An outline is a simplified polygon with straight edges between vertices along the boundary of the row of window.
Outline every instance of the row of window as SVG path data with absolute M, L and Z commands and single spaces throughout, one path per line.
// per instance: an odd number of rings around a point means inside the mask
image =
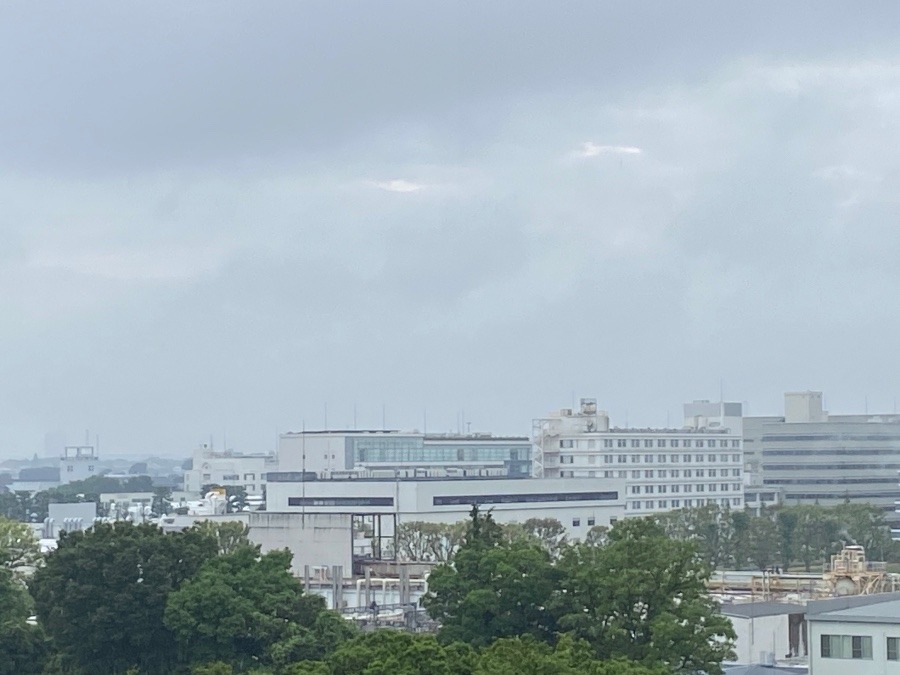
M 820 640 L 820 654 L 822 658 L 869 660 L 873 659 L 872 636 L 858 636 L 822 634 Z M 900 661 L 900 637 L 886 637 L 886 661 Z
M 637 479 L 650 479 L 689 478 L 702 478 L 707 477 L 714 478 L 718 477 L 725 478 L 729 476 L 729 470 L 731 478 L 740 478 L 742 474 L 741 469 L 700 469 L 694 470 L 688 469 L 684 470 L 674 469 L 658 469 L 656 470 L 628 470 L 582 471 L 576 472 L 579 477 L 595 478 L 600 477 L 604 478 Z M 561 471 L 561 477 L 575 477 L 576 471 Z
M 594 527 L 596 523 L 594 515 L 586 518 L 587 527 Z M 572 520 L 572 527 L 581 527 L 581 517 L 574 517 Z
M 657 485 L 632 485 L 630 488 L 630 494 L 665 494 L 668 492 L 674 493 L 711 492 L 728 492 L 730 487 L 730 491 L 740 492 L 742 484 L 714 483 L 709 484 Z
M 437 496 L 433 497 L 433 505 L 459 505 L 521 503 L 554 502 L 589 501 L 610 501 L 619 499 L 618 491 L 605 491 L 603 492 L 584 492 L 550 493 L 520 494 L 480 495 L 467 495 Z
M 628 502 L 628 508 L 632 510 L 646 510 L 671 508 L 676 509 L 684 507 L 689 508 L 696 506 L 698 507 L 706 505 L 719 504 L 723 506 L 741 507 L 741 498 L 735 496 L 734 498 L 710 499 L 688 499 L 636 500 Z
M 872 636 L 831 635 L 823 634 L 820 641 L 820 653 L 823 658 L 848 659 L 872 659 Z M 898 660 L 898 638 L 887 638 L 887 660 Z
M 620 438 L 618 439 L 603 439 L 602 447 L 607 448 L 617 447 L 646 448 L 677 448 L 681 447 L 686 448 L 740 448 L 740 439 L 711 439 L 707 440 L 699 439 L 631 439 Z M 578 441 L 578 447 L 587 447 L 588 450 L 598 448 L 596 439 L 589 439 L 585 441 Z M 561 439 L 560 448 L 569 448 L 576 447 L 574 439 Z
M 237 481 L 241 480 L 240 474 L 222 474 L 222 481 Z M 251 481 L 256 480 L 256 473 L 245 473 L 243 480 L 246 481 Z M 202 473 L 202 479 L 204 482 L 211 481 L 212 473 Z M 260 474 L 260 480 L 266 480 L 266 474 Z
M 620 454 L 616 455 L 609 454 L 605 455 L 586 455 L 587 464 L 597 464 L 599 459 L 602 464 L 637 464 L 641 463 L 648 464 L 656 463 L 660 464 L 693 463 L 704 463 L 704 459 L 708 463 L 740 463 L 742 459 L 741 453 L 714 455 L 713 454 L 655 455 L 651 454 L 639 455 L 635 454 L 631 455 Z M 576 456 L 568 454 L 560 454 L 560 464 L 573 464 Z

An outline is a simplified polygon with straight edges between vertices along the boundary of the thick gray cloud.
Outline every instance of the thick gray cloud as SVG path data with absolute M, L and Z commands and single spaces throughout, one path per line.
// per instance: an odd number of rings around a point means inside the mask
M 894 3 L 872 3 L 865 14 L 842 3 L 709 3 L 680 6 L 670 3 L 347 3 L 155 3 L 145 6 L 8 3 L 0 9 L 0 377 L 0 454 L 40 451 L 44 432 L 62 428 L 75 441 L 86 427 L 102 434 L 104 451 L 183 453 L 213 432 L 241 450 L 272 448 L 277 430 L 322 425 L 327 403 L 329 425 L 373 425 L 420 426 L 427 407 L 429 429 L 451 429 L 463 418 L 476 428 L 527 434 L 531 417 L 568 404 L 573 395 L 596 395 L 620 425 L 676 422 L 681 401 L 719 395 L 750 402 L 752 412 L 778 412 L 783 389 L 824 388 L 834 410 L 891 409 L 897 392 L 891 378 L 898 289 L 900 162 L 892 150 L 900 134 L 900 64 Z

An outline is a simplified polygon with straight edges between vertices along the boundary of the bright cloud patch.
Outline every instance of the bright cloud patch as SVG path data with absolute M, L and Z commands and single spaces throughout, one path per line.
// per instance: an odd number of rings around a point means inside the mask
M 382 190 L 398 193 L 410 193 L 419 191 L 424 189 L 424 185 L 400 179 L 395 179 L 387 181 L 372 181 L 370 184 Z
M 576 157 L 587 158 L 591 158 L 609 154 L 614 154 L 637 155 L 642 153 L 642 149 L 634 146 L 602 145 L 597 145 L 591 141 L 587 141 L 577 150 L 573 153 Z

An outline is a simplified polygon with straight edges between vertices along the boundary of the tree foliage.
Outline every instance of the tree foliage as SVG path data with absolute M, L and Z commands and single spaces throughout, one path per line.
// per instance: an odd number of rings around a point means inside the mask
M 324 599 L 320 596 L 305 595 L 300 581 L 290 574 L 291 553 L 285 550 L 260 555 L 258 547 L 244 545 L 231 552 L 206 561 L 195 577 L 170 594 L 166 607 L 164 622 L 174 635 L 185 658 L 197 663 L 219 661 L 231 664 L 241 671 L 254 664 L 269 664 L 273 659 L 272 650 L 280 654 L 283 662 L 285 650 L 292 655 L 299 649 L 304 657 L 320 657 L 324 654 L 316 650 L 315 639 L 328 636 L 325 630 L 315 631 L 318 619 L 324 610 Z M 298 644 L 298 637 L 309 639 Z M 305 646 L 310 653 L 302 652 Z
M 0 566 L 18 573 L 36 567 L 42 559 L 39 542 L 31 527 L 27 524 L 0 517 Z
M 557 584 L 558 576 L 547 551 L 532 541 L 519 539 L 504 542 L 502 529 L 493 520 L 490 514 L 482 514 L 475 507 L 464 543 L 455 556 L 452 565 L 446 564 L 435 569 L 429 578 L 430 593 L 423 600 L 430 614 L 442 623 L 441 637 L 447 642 L 460 641 L 477 646 L 489 644 L 497 638 L 530 635 L 544 640 L 551 639 L 556 628 L 554 619 L 546 605 Z
M 577 545 L 566 550 L 560 562 L 562 591 L 554 602 L 560 628 L 588 642 L 600 659 L 624 658 L 650 665 L 664 663 L 677 670 L 721 673 L 721 661 L 730 655 L 734 634 L 729 621 L 719 613 L 705 590 L 710 568 L 696 555 L 695 544 L 668 538 L 661 527 L 650 519 L 633 519 L 617 524 L 609 534 L 609 542 L 604 546 Z
M 133 666 L 149 672 L 169 672 L 177 656 L 173 634 L 163 625 L 163 615 L 168 595 L 196 573 L 203 562 L 215 555 L 215 542 L 209 537 L 195 531 L 166 535 L 154 525 L 100 524 L 84 532 L 63 533 L 58 549 L 47 556 L 46 564 L 35 573 L 32 586 L 38 617 L 71 672 L 121 672 Z
M 249 526 L 240 521 L 208 519 L 196 523 L 192 528 L 198 532 L 213 538 L 216 542 L 219 554 L 231 554 L 240 548 L 250 546 L 249 533 Z

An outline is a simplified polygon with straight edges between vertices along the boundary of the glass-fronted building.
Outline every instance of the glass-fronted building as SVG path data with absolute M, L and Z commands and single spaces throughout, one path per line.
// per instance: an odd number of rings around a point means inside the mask
M 333 475 L 341 472 L 382 471 L 420 472 L 424 475 L 443 473 L 453 475 L 527 477 L 531 475 L 531 443 L 527 437 L 494 436 L 486 433 L 456 434 L 424 434 L 418 432 L 338 430 L 334 431 L 311 431 L 281 434 L 279 446 L 279 466 L 282 471 L 311 471 L 319 475 Z

